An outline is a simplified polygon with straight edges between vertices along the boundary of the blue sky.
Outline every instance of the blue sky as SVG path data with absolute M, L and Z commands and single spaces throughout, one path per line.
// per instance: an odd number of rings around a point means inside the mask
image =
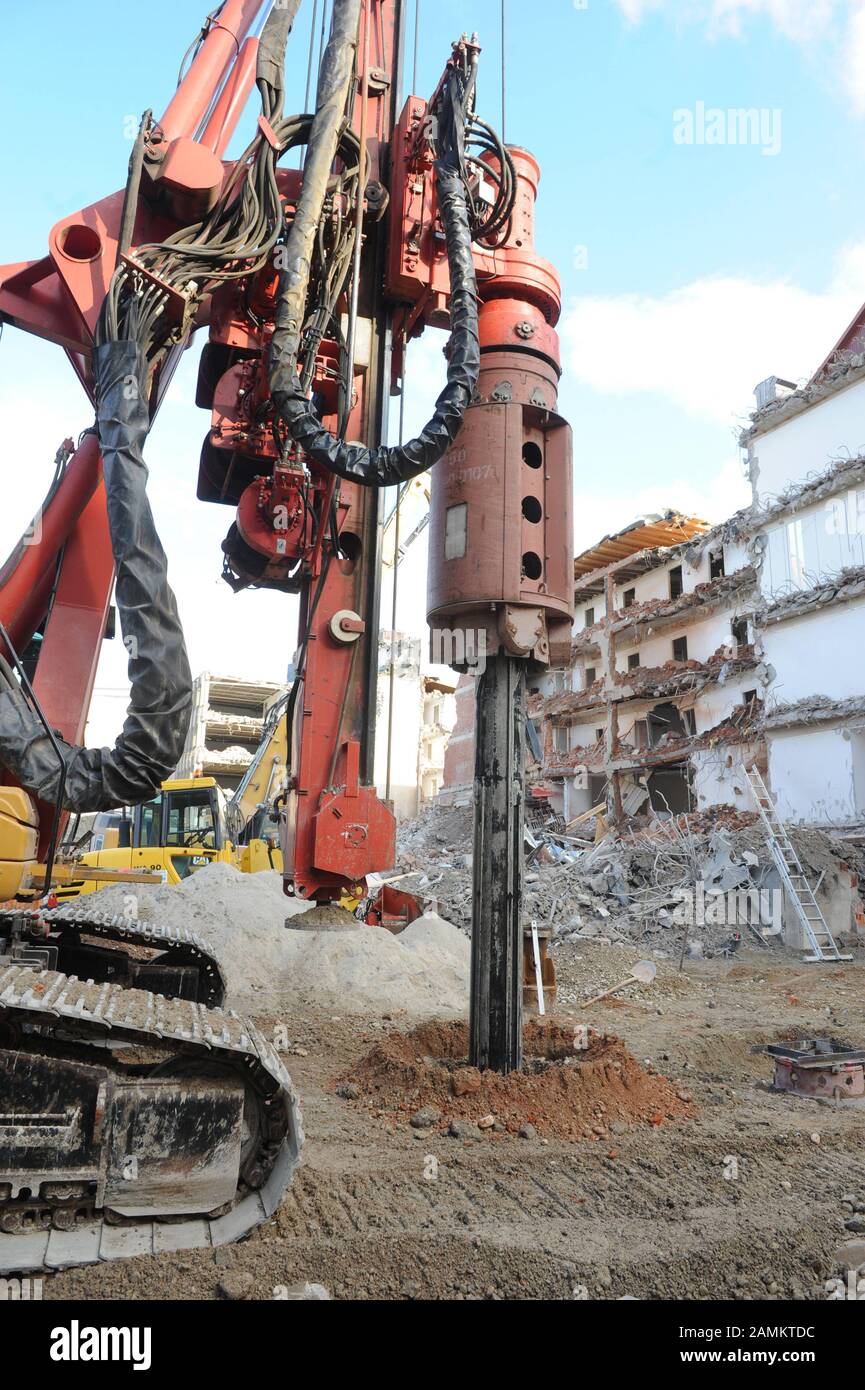
M 862 154 L 865 125 L 865 4 L 860 0 L 701 0 L 507 0 L 507 138 L 534 150 L 543 169 L 538 215 L 538 247 L 561 271 L 564 295 L 562 407 L 574 425 L 578 544 L 585 545 L 648 507 L 683 506 L 717 519 L 746 501 L 735 438 L 758 380 L 772 373 L 799 379 L 814 369 L 865 297 Z M 91 0 L 84 13 L 56 0 L 44 0 L 38 8 L 16 7 L 3 18 L 7 64 L 0 99 L 2 128 L 19 136 L 3 143 L 7 214 L 0 224 L 0 263 L 39 256 L 53 221 L 122 184 L 129 150 L 124 124 L 149 104 L 161 111 L 173 90 L 177 66 L 206 9 L 203 0 L 175 0 L 145 19 L 139 7 Z M 193 405 L 196 349 L 192 349 L 149 443 L 153 498 L 191 638 L 193 666 L 273 676 L 282 670 L 283 655 L 260 640 L 270 620 L 284 624 L 283 601 L 270 595 L 233 598 L 219 579 L 219 541 L 230 519 L 228 511 L 194 502 L 197 456 L 208 419 Z M 0 549 L 8 549 L 44 493 L 58 441 L 89 423 L 87 406 L 60 352 L 7 329 L 0 344 L 0 415 L 11 487 L 0 523 Z M 418 90 L 431 91 L 453 39 L 470 24 L 483 44 L 478 109 L 497 126 L 501 119 L 499 0 L 422 0 Z M 780 149 L 768 156 L 759 145 L 676 144 L 673 114 L 700 104 L 707 109 L 757 108 L 780 120 Z M 440 385 L 439 339 L 414 350 L 408 423 L 421 424 Z M 302 107 L 311 1 L 305 0 L 290 48 L 288 109 Z M 103 690 L 122 702 L 123 668 L 112 654 L 99 678 Z M 243 133 L 255 118 L 251 101 Z

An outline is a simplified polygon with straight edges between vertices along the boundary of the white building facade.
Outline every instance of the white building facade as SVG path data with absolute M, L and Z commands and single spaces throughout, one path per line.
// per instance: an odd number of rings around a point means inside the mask
M 854 354 L 817 381 L 757 413 L 745 440 L 753 489 L 755 520 L 760 524 L 751 544 L 759 563 L 760 607 L 757 615 L 763 656 L 771 673 L 764 724 L 770 784 L 781 816 L 791 821 L 854 828 L 865 823 L 865 380 L 865 362 Z

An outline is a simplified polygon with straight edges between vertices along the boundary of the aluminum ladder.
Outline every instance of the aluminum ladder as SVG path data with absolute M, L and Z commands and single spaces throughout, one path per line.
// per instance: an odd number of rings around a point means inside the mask
M 767 845 L 781 877 L 788 898 L 801 924 L 812 953 L 804 957 L 804 961 L 811 963 L 826 963 L 852 960 L 852 955 L 840 952 L 818 903 L 800 860 L 784 824 L 778 815 L 767 787 L 755 765 L 745 772 L 767 836 Z

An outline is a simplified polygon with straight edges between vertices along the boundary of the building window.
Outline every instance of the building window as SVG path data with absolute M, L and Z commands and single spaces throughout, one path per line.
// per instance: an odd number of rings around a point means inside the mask
M 557 669 L 553 672 L 554 690 L 555 693 L 562 693 L 565 689 L 565 671 L 562 669 Z
M 556 726 L 554 729 L 554 743 L 555 751 L 559 753 L 567 753 L 569 749 L 569 729 L 565 726 Z
M 723 550 L 714 552 L 710 552 L 709 561 L 710 579 L 716 579 L 725 576 L 725 566 Z
M 627 658 L 627 666 L 629 670 L 632 670 L 639 667 L 640 663 L 640 655 L 638 650 L 637 652 L 630 653 Z
M 742 703 L 747 706 L 753 704 L 758 699 L 758 693 L 756 689 L 743 692 Z
M 677 662 L 684 662 L 688 660 L 688 652 L 687 637 L 683 636 L 673 640 L 672 645 L 672 650 L 673 660 Z
M 596 739 L 599 743 L 604 741 L 605 732 L 604 728 L 597 728 L 595 732 L 596 734 Z
M 594 683 L 596 679 L 596 668 L 586 668 L 585 673 L 585 688 L 588 690 Z
M 140 818 L 140 832 L 139 839 L 141 848 L 152 848 L 158 846 L 161 841 L 161 818 L 162 804 L 159 800 L 146 803 L 141 807 Z
M 593 606 L 585 610 L 584 617 L 584 625 L 587 629 L 595 624 L 595 610 Z
M 636 602 L 635 593 L 635 588 L 629 588 L 623 592 L 622 601 L 623 608 L 627 608 L 631 606 Z
M 737 645 L 747 645 L 748 641 L 748 622 L 746 618 L 736 618 L 732 620 L 731 627 L 732 634 L 734 641 Z
M 682 595 L 683 591 L 683 573 L 682 566 L 676 566 L 669 571 L 669 590 L 671 599 L 676 599 Z
M 636 748 L 643 749 L 649 747 L 648 730 L 648 724 L 647 720 L 636 720 L 634 726 L 634 743 Z
M 688 734 L 692 736 L 696 735 L 696 721 L 694 709 L 687 709 L 682 711 L 683 723 Z

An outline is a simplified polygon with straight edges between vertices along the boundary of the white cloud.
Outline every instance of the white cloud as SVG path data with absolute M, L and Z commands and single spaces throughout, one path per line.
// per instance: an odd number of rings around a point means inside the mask
M 637 24 L 650 13 L 667 14 L 679 23 L 702 24 L 712 35 L 722 32 L 742 35 L 747 20 L 765 16 L 787 37 L 796 41 L 803 41 L 827 30 L 841 12 L 854 8 L 858 0 L 615 0 L 630 24 Z
M 707 521 L 712 524 L 718 523 L 751 502 L 751 490 L 738 457 L 732 455 L 713 473 L 707 473 L 703 465 L 690 476 L 661 482 L 648 481 L 636 491 L 613 487 L 609 492 L 594 490 L 581 492 L 575 514 L 574 548 L 576 554 L 596 544 L 603 535 L 613 534 L 639 517 L 672 509 Z
M 753 387 L 771 374 L 798 381 L 810 376 L 865 300 L 865 242 L 851 245 L 838 258 L 830 284 L 823 292 L 812 292 L 783 280 L 767 284 L 731 276 L 705 277 L 662 296 L 628 294 L 586 297 L 571 303 L 561 326 L 568 371 L 585 384 L 604 393 L 649 392 L 660 394 L 696 416 L 733 426 L 753 407 Z
M 678 26 L 693 24 L 702 26 L 711 39 L 723 34 L 746 38 L 749 22 L 765 18 L 786 38 L 812 52 L 815 44 L 823 45 L 827 54 L 839 67 L 854 110 L 858 115 L 865 115 L 865 2 L 861 0 L 615 0 L 629 24 L 635 25 L 651 14 L 663 15 Z

